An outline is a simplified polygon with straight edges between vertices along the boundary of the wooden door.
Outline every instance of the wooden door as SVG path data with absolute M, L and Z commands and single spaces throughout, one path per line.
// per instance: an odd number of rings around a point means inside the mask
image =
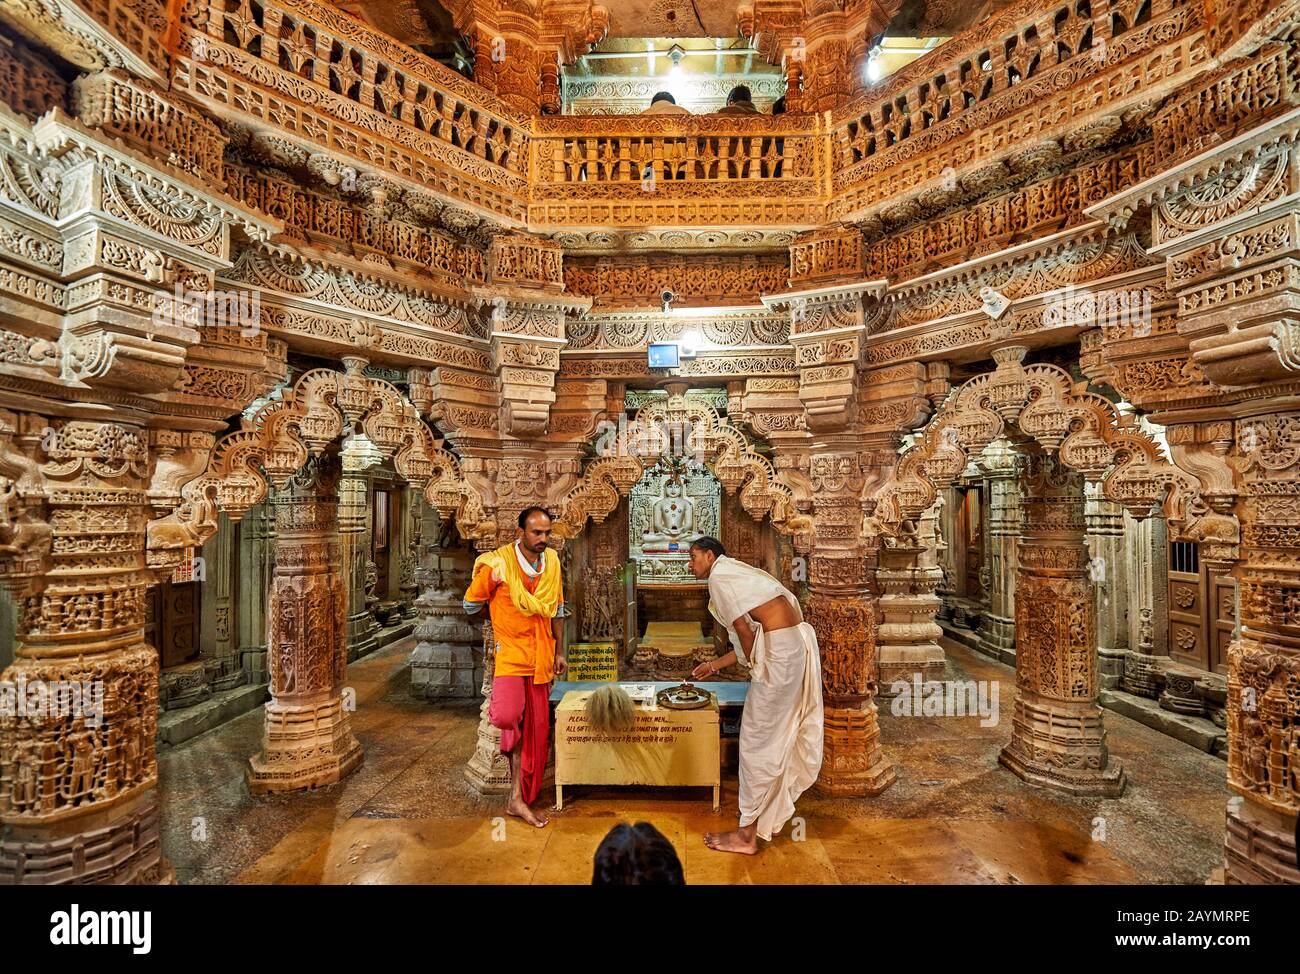
M 964 558 L 964 567 L 961 594 L 972 600 L 981 600 L 983 591 L 981 576 L 983 565 L 982 498 L 980 487 L 962 489 L 961 495 L 962 500 L 959 512 L 959 532 Z
M 1169 637 L 1170 659 L 1202 669 L 1209 669 L 1209 656 L 1206 617 L 1207 592 L 1199 561 L 1199 551 L 1196 543 L 1171 541 L 1169 545 L 1168 576 Z
M 389 598 L 389 573 L 391 516 L 390 495 L 387 490 L 376 488 L 373 493 L 371 534 L 372 540 L 372 559 L 376 566 L 377 578 L 374 594 L 381 602 Z
M 1235 580 L 1226 574 L 1220 574 L 1208 571 L 1210 597 L 1209 601 L 1210 629 L 1209 649 L 1211 669 L 1215 672 L 1226 675 L 1228 671 L 1228 648 L 1233 638 L 1237 620 L 1237 589 Z
M 159 653 L 161 669 L 167 669 L 190 661 L 199 655 L 199 625 L 200 619 L 198 582 L 176 583 L 165 581 L 150 589 L 149 616 L 150 624 L 146 626 L 146 638 L 151 638 Z

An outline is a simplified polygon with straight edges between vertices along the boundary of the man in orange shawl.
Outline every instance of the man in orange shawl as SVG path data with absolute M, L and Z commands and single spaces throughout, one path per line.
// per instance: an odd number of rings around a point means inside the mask
M 549 514 L 541 507 L 529 507 L 520 514 L 516 541 L 477 557 L 463 608 L 472 615 L 488 604 L 495 646 L 495 666 L 488 720 L 501 731 L 500 750 L 509 757 L 512 786 L 506 812 L 540 828 L 548 823 L 547 817 L 530 809 L 539 794 L 547 759 L 549 731 L 549 693 L 552 680 L 568 668 L 563 653 L 564 608 L 559 559 L 548 546 L 552 523 Z

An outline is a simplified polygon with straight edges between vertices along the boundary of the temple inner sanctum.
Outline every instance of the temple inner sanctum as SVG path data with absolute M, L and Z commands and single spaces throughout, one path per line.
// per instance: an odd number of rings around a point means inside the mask
M 620 820 L 651 822 L 676 850 L 687 883 L 1300 884 L 1300 0 L 94 0 L 0 0 L 0 883 L 588 883 L 601 838 Z M 719 853 L 703 835 L 745 825 L 747 751 L 774 666 L 734 649 L 778 645 L 770 615 L 734 630 L 700 561 L 710 545 L 776 579 L 810 651 L 820 762 L 788 823 L 750 856 Z M 471 593 L 477 562 L 557 656 L 553 681 L 504 672 L 514 634 Z M 522 679 L 549 742 L 544 768 L 514 770 L 502 676 Z M 623 737 L 591 735 L 585 721 L 605 687 L 623 687 L 632 708 Z M 535 772 L 548 823 L 518 817 L 513 789 Z M 550 535 L 525 558 L 536 505 Z

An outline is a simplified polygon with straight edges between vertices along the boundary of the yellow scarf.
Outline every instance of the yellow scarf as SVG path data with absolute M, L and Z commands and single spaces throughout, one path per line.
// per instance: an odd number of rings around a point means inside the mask
M 493 551 L 482 554 L 475 561 L 473 569 L 475 573 L 481 565 L 486 565 L 500 574 L 508 586 L 510 597 L 517 610 L 524 615 L 534 615 L 553 619 L 558 609 L 561 592 L 561 576 L 558 558 L 552 549 L 544 550 L 544 563 L 535 591 L 529 592 L 525 586 L 523 573 L 512 542 Z

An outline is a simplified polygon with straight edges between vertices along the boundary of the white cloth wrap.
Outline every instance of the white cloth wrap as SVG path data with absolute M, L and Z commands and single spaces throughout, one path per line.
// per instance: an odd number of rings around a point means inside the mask
M 718 557 L 709 575 L 710 612 L 727 630 L 738 660 L 749 667 L 751 680 L 741 721 L 739 790 L 740 826 L 757 823 L 757 834 L 766 841 L 779 832 L 794 812 L 796 799 L 815 781 L 822 765 L 824 728 L 819 651 L 815 630 L 805 622 L 767 634 L 747 613 L 778 596 L 786 597 L 802 621 L 802 613 L 795 596 L 766 572 L 726 556 Z M 750 660 L 745 659 L 732 623 L 743 615 L 756 633 Z
M 740 665 L 751 670 L 750 681 L 760 681 L 762 677 L 762 662 L 759 658 L 759 640 L 755 640 L 752 660 L 744 656 L 739 637 L 733 627 L 735 620 L 742 617 L 757 631 L 757 623 L 748 615 L 749 611 L 778 597 L 786 597 L 799 619 L 803 618 L 797 599 L 776 579 L 765 571 L 725 555 L 717 558 L 708 576 L 709 610 L 716 621 L 728 631 L 730 643 Z
M 739 746 L 739 802 L 741 827 L 756 823 L 758 836 L 769 841 L 793 815 L 797 798 L 814 783 L 822 766 L 824 727 L 819 651 L 815 632 L 808 622 L 769 633 L 758 630 L 755 642 L 755 668 L 763 670 L 763 680 L 750 683 L 742 717 Z

